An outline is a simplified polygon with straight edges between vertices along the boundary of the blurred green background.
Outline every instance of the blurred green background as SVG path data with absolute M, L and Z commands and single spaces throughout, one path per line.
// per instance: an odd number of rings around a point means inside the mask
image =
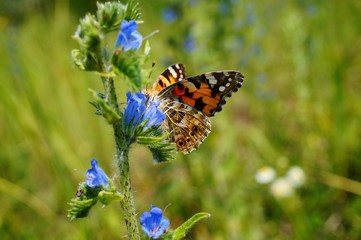
M 149 152 L 143 146 L 134 146 L 131 152 L 131 173 L 138 214 L 148 210 L 151 203 L 165 209 L 165 214 L 171 221 L 171 226 L 175 228 L 196 212 L 209 212 L 213 216 L 197 225 L 186 238 L 191 239 L 361 239 L 361 233 L 361 17 L 361 2 L 356 0 L 342 1 L 280 0 L 270 1 L 232 0 L 145 1 L 140 1 L 143 23 L 139 30 L 144 36 L 159 28 L 159 33 L 149 39 L 152 48 L 151 61 L 156 61 L 153 79 L 169 64 L 179 62 L 186 64 L 188 75 L 223 69 L 237 69 L 245 74 L 245 84 L 228 102 L 223 111 L 212 120 L 213 131 L 199 149 L 186 156 L 177 153 L 175 162 L 153 165 Z M 114 153 L 112 130 L 102 119 L 93 114 L 94 110 L 88 102 L 92 99 L 88 88 L 102 90 L 101 82 L 95 74 L 79 71 L 73 66 L 70 56 L 71 49 L 78 47 L 72 37 L 81 16 L 96 9 L 96 1 L 42 0 L 2 0 L 0 4 L 0 114 L 0 239 L 121 239 L 126 235 L 118 204 L 112 204 L 104 209 L 99 205 L 93 208 L 88 218 L 70 222 L 67 218 L 67 202 L 74 196 L 78 182 L 83 180 L 91 158 L 96 157 L 104 169 L 116 177 L 113 163 Z M 279 177 L 283 177 L 291 166 L 300 166 L 306 176 L 306 182 L 286 197 L 278 197 L 270 191 L 270 184 L 260 184 L 255 178 L 256 171 L 264 166 L 271 166 Z M 120 80 L 116 83 L 120 101 L 124 102 L 127 86 Z

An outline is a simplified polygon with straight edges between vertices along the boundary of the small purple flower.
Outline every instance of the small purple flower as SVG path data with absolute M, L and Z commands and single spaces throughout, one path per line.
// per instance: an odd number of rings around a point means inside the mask
M 102 169 L 98 166 L 98 162 L 96 159 L 92 159 L 91 162 L 92 168 L 87 171 L 86 176 L 86 183 L 89 187 L 93 188 L 98 187 L 104 187 L 108 185 L 108 178 L 107 176 Z
M 134 20 L 126 21 L 128 20 L 123 20 L 121 24 L 120 31 L 117 38 L 115 45 L 115 47 L 120 47 L 125 51 L 127 51 L 131 49 L 136 50 L 141 46 L 142 42 L 142 35 L 137 31 L 138 25 Z
M 168 219 L 164 217 L 161 209 L 152 205 L 151 206 L 150 212 L 144 212 L 140 217 L 140 222 L 142 226 L 143 231 L 150 237 L 154 239 L 156 239 L 160 237 L 168 228 L 170 223 Z
M 146 97 L 143 93 L 139 92 L 132 95 L 130 91 L 127 94 L 127 104 L 124 110 L 124 116 L 126 124 L 130 126 L 131 120 L 133 126 L 143 123 L 144 121 L 148 119 L 148 121 L 145 126 L 146 128 L 154 126 L 159 125 L 165 120 L 165 114 L 157 108 L 160 104 L 159 100 L 153 101 L 147 101 Z

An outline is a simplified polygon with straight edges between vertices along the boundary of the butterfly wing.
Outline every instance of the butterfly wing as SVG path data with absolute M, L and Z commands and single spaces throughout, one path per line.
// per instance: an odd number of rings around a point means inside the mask
M 220 71 L 207 73 L 187 78 L 185 78 L 185 67 L 181 64 L 176 64 L 167 68 L 158 78 L 153 87 L 153 92 L 158 93 L 156 97 L 161 101 L 160 108 L 168 116 L 162 125 L 165 131 L 170 133 L 167 141 L 176 143 L 178 150 L 186 154 L 197 148 L 205 139 L 209 134 L 211 130 L 211 125 L 209 117 L 214 116 L 216 112 L 221 111 L 223 106 L 228 98 L 242 86 L 244 76 L 240 72 L 234 71 Z
M 242 86 L 244 76 L 240 72 L 234 71 L 217 71 L 194 76 L 185 79 L 168 86 L 159 92 L 160 98 L 170 98 L 177 99 L 178 101 L 188 105 L 201 112 L 205 115 L 210 117 L 215 115 L 218 112 L 222 110 L 222 106 L 225 104 L 227 99 Z
M 153 86 L 153 91 L 158 92 L 175 83 L 184 79 L 185 77 L 185 66 L 182 64 L 175 64 L 170 66 L 157 78 L 157 79 Z
M 165 131 L 170 133 L 168 140 L 170 142 L 174 142 L 176 145 L 178 150 L 185 154 L 189 153 L 198 147 L 205 139 L 211 131 L 211 126 L 210 119 L 201 112 L 184 103 L 181 102 L 173 98 L 165 99 L 162 105 L 167 116 L 165 121 L 162 126 Z

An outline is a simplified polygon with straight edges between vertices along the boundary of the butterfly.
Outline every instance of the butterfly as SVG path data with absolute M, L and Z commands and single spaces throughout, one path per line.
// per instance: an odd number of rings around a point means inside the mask
M 161 126 L 164 131 L 170 133 L 167 140 L 171 143 L 175 143 L 179 152 L 187 154 L 198 148 L 200 144 L 204 141 L 211 131 L 211 125 L 210 118 L 220 111 L 228 98 L 241 87 L 244 79 L 244 75 L 238 71 L 226 70 L 211 72 L 189 77 L 185 76 L 185 66 L 182 64 L 175 64 L 168 67 L 157 79 L 150 90 L 146 91 L 146 95 L 152 100 L 160 100 L 159 108 L 167 116 Z

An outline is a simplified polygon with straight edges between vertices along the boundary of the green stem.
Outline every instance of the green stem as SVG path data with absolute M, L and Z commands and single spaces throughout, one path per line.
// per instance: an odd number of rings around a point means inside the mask
M 129 154 L 129 144 L 125 140 L 122 130 L 121 122 L 116 122 L 113 126 L 115 140 L 116 146 L 116 157 L 117 165 L 119 169 L 120 179 L 120 184 L 121 190 L 124 196 L 121 206 L 128 234 L 128 239 L 140 239 L 140 237 L 135 210 L 134 197 L 131 189 L 131 185 L 128 152 Z M 120 114 L 120 111 L 115 90 L 114 83 L 112 78 L 108 78 L 102 77 L 103 82 L 105 91 L 106 99 L 111 106 Z
M 122 192 L 124 195 L 124 199 L 121 203 L 121 207 L 123 211 L 123 215 L 125 220 L 126 225 L 129 239 L 140 239 L 139 231 L 137 221 L 135 209 L 134 198 L 131 188 L 131 184 L 129 164 L 129 160 L 128 156 L 129 152 L 129 145 L 126 143 L 124 147 L 124 141 L 121 139 L 123 135 L 118 135 L 120 131 L 115 130 L 115 136 L 117 148 L 117 154 L 116 152 L 117 160 L 117 164 L 119 169 L 120 177 L 120 183 Z M 121 126 L 117 126 L 117 129 L 121 129 Z

